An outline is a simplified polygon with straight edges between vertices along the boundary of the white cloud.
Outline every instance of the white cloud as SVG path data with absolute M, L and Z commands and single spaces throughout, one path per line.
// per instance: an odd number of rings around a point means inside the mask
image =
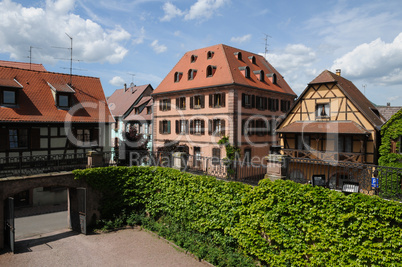
M 250 40 L 252 35 L 250 34 L 248 34 L 243 36 L 237 37 L 233 37 L 231 38 L 231 42 L 238 43 L 242 43 L 246 42 Z
M 29 46 L 37 47 L 42 49 L 34 49 L 33 58 L 33 62 L 48 63 L 55 63 L 58 58 L 64 58 L 68 57 L 66 50 L 51 48 L 54 47 L 70 47 L 70 41 L 64 33 L 68 33 L 73 39 L 73 54 L 75 59 L 88 62 L 102 62 L 119 63 L 129 51 L 119 43 L 130 38 L 130 34 L 122 28 L 118 26 L 113 29 L 105 29 L 91 20 L 82 18 L 74 13 L 75 0 L 56 0 L 58 1 L 47 0 L 46 4 L 43 8 L 25 7 L 18 3 L 9 0 L 5 0 L 0 3 L 0 53 L 9 53 L 12 59 L 20 60 L 26 57 Z
M 145 31 L 144 27 L 142 27 L 139 32 L 138 37 L 133 40 L 133 44 L 142 44 L 144 42 L 145 36 Z
M 123 87 L 124 83 L 124 79 L 119 76 L 115 76 L 109 81 L 109 85 L 110 84 L 117 87 Z
M 178 16 L 183 16 L 184 13 L 174 5 L 172 3 L 168 2 L 166 2 L 163 7 L 163 9 L 165 13 L 164 17 L 163 17 L 159 20 L 164 21 L 169 21 L 174 18 Z
M 390 43 L 386 43 L 379 38 L 369 43 L 363 43 L 341 57 L 336 59 L 333 64 L 332 69 L 342 69 L 342 72 L 349 77 L 360 79 L 365 79 L 377 84 L 396 84 L 402 82 L 402 32 Z
M 167 51 L 167 47 L 164 45 L 160 45 L 158 40 L 154 40 L 151 44 L 151 46 L 153 49 L 157 54 L 162 53 L 166 51 Z
M 164 9 L 165 15 L 159 20 L 164 21 L 169 21 L 176 17 L 180 17 L 184 16 L 184 20 L 206 20 L 210 18 L 215 14 L 217 10 L 226 4 L 230 2 L 230 0 L 197 0 L 197 2 L 191 6 L 189 10 L 182 11 L 182 10 L 178 8 L 170 2 L 166 2 L 163 6 L 163 11 Z

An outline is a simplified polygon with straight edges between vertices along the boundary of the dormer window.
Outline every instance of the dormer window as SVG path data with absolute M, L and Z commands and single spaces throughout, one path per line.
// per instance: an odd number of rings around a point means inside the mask
M 152 114 L 152 107 L 147 107 L 147 114 Z
M 275 73 L 268 73 L 270 74 L 266 74 L 267 78 L 271 81 L 272 84 L 277 84 L 277 77 Z
M 198 70 L 190 69 L 188 72 L 188 80 L 193 80 L 195 78 L 197 71 Z
M 249 78 L 250 78 L 250 68 L 247 66 L 243 67 L 239 67 L 239 69 L 244 76 L 244 77 Z
M 210 64 L 207 68 L 206 77 L 212 77 L 214 74 L 216 70 L 216 66 L 211 66 Z
M 15 79 L 0 79 L 0 105 L 7 106 L 14 106 L 18 104 L 18 89 L 23 89 L 23 86 Z
M 242 53 L 240 52 L 235 52 L 234 54 L 237 59 L 241 61 L 242 59 Z
M 53 95 L 55 99 L 56 106 L 61 109 L 67 109 L 71 107 L 73 103 L 72 99 L 73 95 L 76 92 L 67 84 L 55 84 L 53 85 L 48 82 L 48 84 L 50 87 L 52 91 Z
M 183 75 L 183 73 L 181 72 L 175 72 L 174 77 L 174 82 L 179 82 L 181 79 Z
M 251 63 L 255 65 L 256 64 L 256 60 L 255 56 L 250 56 L 248 57 Z
M 213 55 L 214 57 L 214 52 L 212 51 L 208 51 L 207 54 L 207 59 L 212 59 Z
M 259 70 L 257 71 L 252 72 L 257 76 L 260 81 L 264 82 L 264 75 L 265 77 L 264 72 L 263 70 Z
M 192 55 L 191 58 L 191 63 L 193 63 L 197 60 L 197 56 L 196 55 Z

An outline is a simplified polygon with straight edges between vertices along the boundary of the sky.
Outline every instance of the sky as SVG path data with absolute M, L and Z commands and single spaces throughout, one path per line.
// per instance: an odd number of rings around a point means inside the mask
M 185 53 L 189 51 L 218 44 L 224 44 L 265 56 L 270 63 L 279 71 L 297 95 L 301 94 L 308 84 L 323 71 L 341 69 L 342 76 L 352 81 L 366 96 L 369 100 L 378 105 L 402 106 L 402 0 L 308 0 L 302 1 L 278 0 L 170 0 L 54 0 L 24 1 L 0 0 L 0 60 L 41 63 L 48 71 L 70 73 L 70 50 L 72 37 L 72 74 L 100 77 L 106 96 L 110 96 L 114 91 L 132 83 L 136 85 L 151 84 L 155 89 Z

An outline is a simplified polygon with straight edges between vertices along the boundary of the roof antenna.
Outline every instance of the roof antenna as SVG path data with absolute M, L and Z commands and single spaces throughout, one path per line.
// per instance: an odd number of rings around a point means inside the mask
M 130 87 L 135 87 L 135 85 L 133 81 L 135 74 L 129 73 L 128 74 L 132 76 L 132 81 L 130 85 Z
M 268 45 L 269 47 L 268 42 L 268 38 L 273 38 L 269 35 L 267 34 L 263 34 L 265 35 L 264 41 L 265 39 L 265 49 L 264 56 L 266 60 L 268 49 Z
M 72 64 L 73 48 L 73 38 L 69 35 L 66 33 L 65 33 L 70 39 L 71 44 L 70 47 L 70 87 L 72 84 Z
M 29 55 L 30 63 L 29 61 L 30 66 L 30 70 L 32 70 L 32 50 L 33 48 L 37 49 L 41 49 L 42 48 L 30 46 Z
M 368 85 L 364 84 L 362 86 L 364 90 L 364 95 L 366 95 L 366 86 Z

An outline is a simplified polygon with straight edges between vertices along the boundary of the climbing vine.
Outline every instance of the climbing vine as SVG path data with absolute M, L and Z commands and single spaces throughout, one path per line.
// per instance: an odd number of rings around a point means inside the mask
M 231 176 L 232 176 L 236 173 L 235 172 L 233 161 L 234 162 L 236 158 L 240 158 L 240 152 L 241 152 L 240 148 L 234 145 L 230 144 L 229 139 L 227 136 L 223 136 L 218 142 L 218 144 L 223 145 L 225 146 L 226 152 L 226 157 L 223 159 L 227 166 L 228 177 Z
M 399 137 L 402 136 L 402 109 L 395 114 L 394 114 L 388 122 L 382 127 L 381 132 L 382 140 L 381 145 L 379 149 L 380 156 L 379 161 L 379 165 L 385 166 L 402 168 L 402 154 L 394 153 L 390 153 L 392 148 L 392 142 L 397 140 L 396 147 L 400 147 Z

